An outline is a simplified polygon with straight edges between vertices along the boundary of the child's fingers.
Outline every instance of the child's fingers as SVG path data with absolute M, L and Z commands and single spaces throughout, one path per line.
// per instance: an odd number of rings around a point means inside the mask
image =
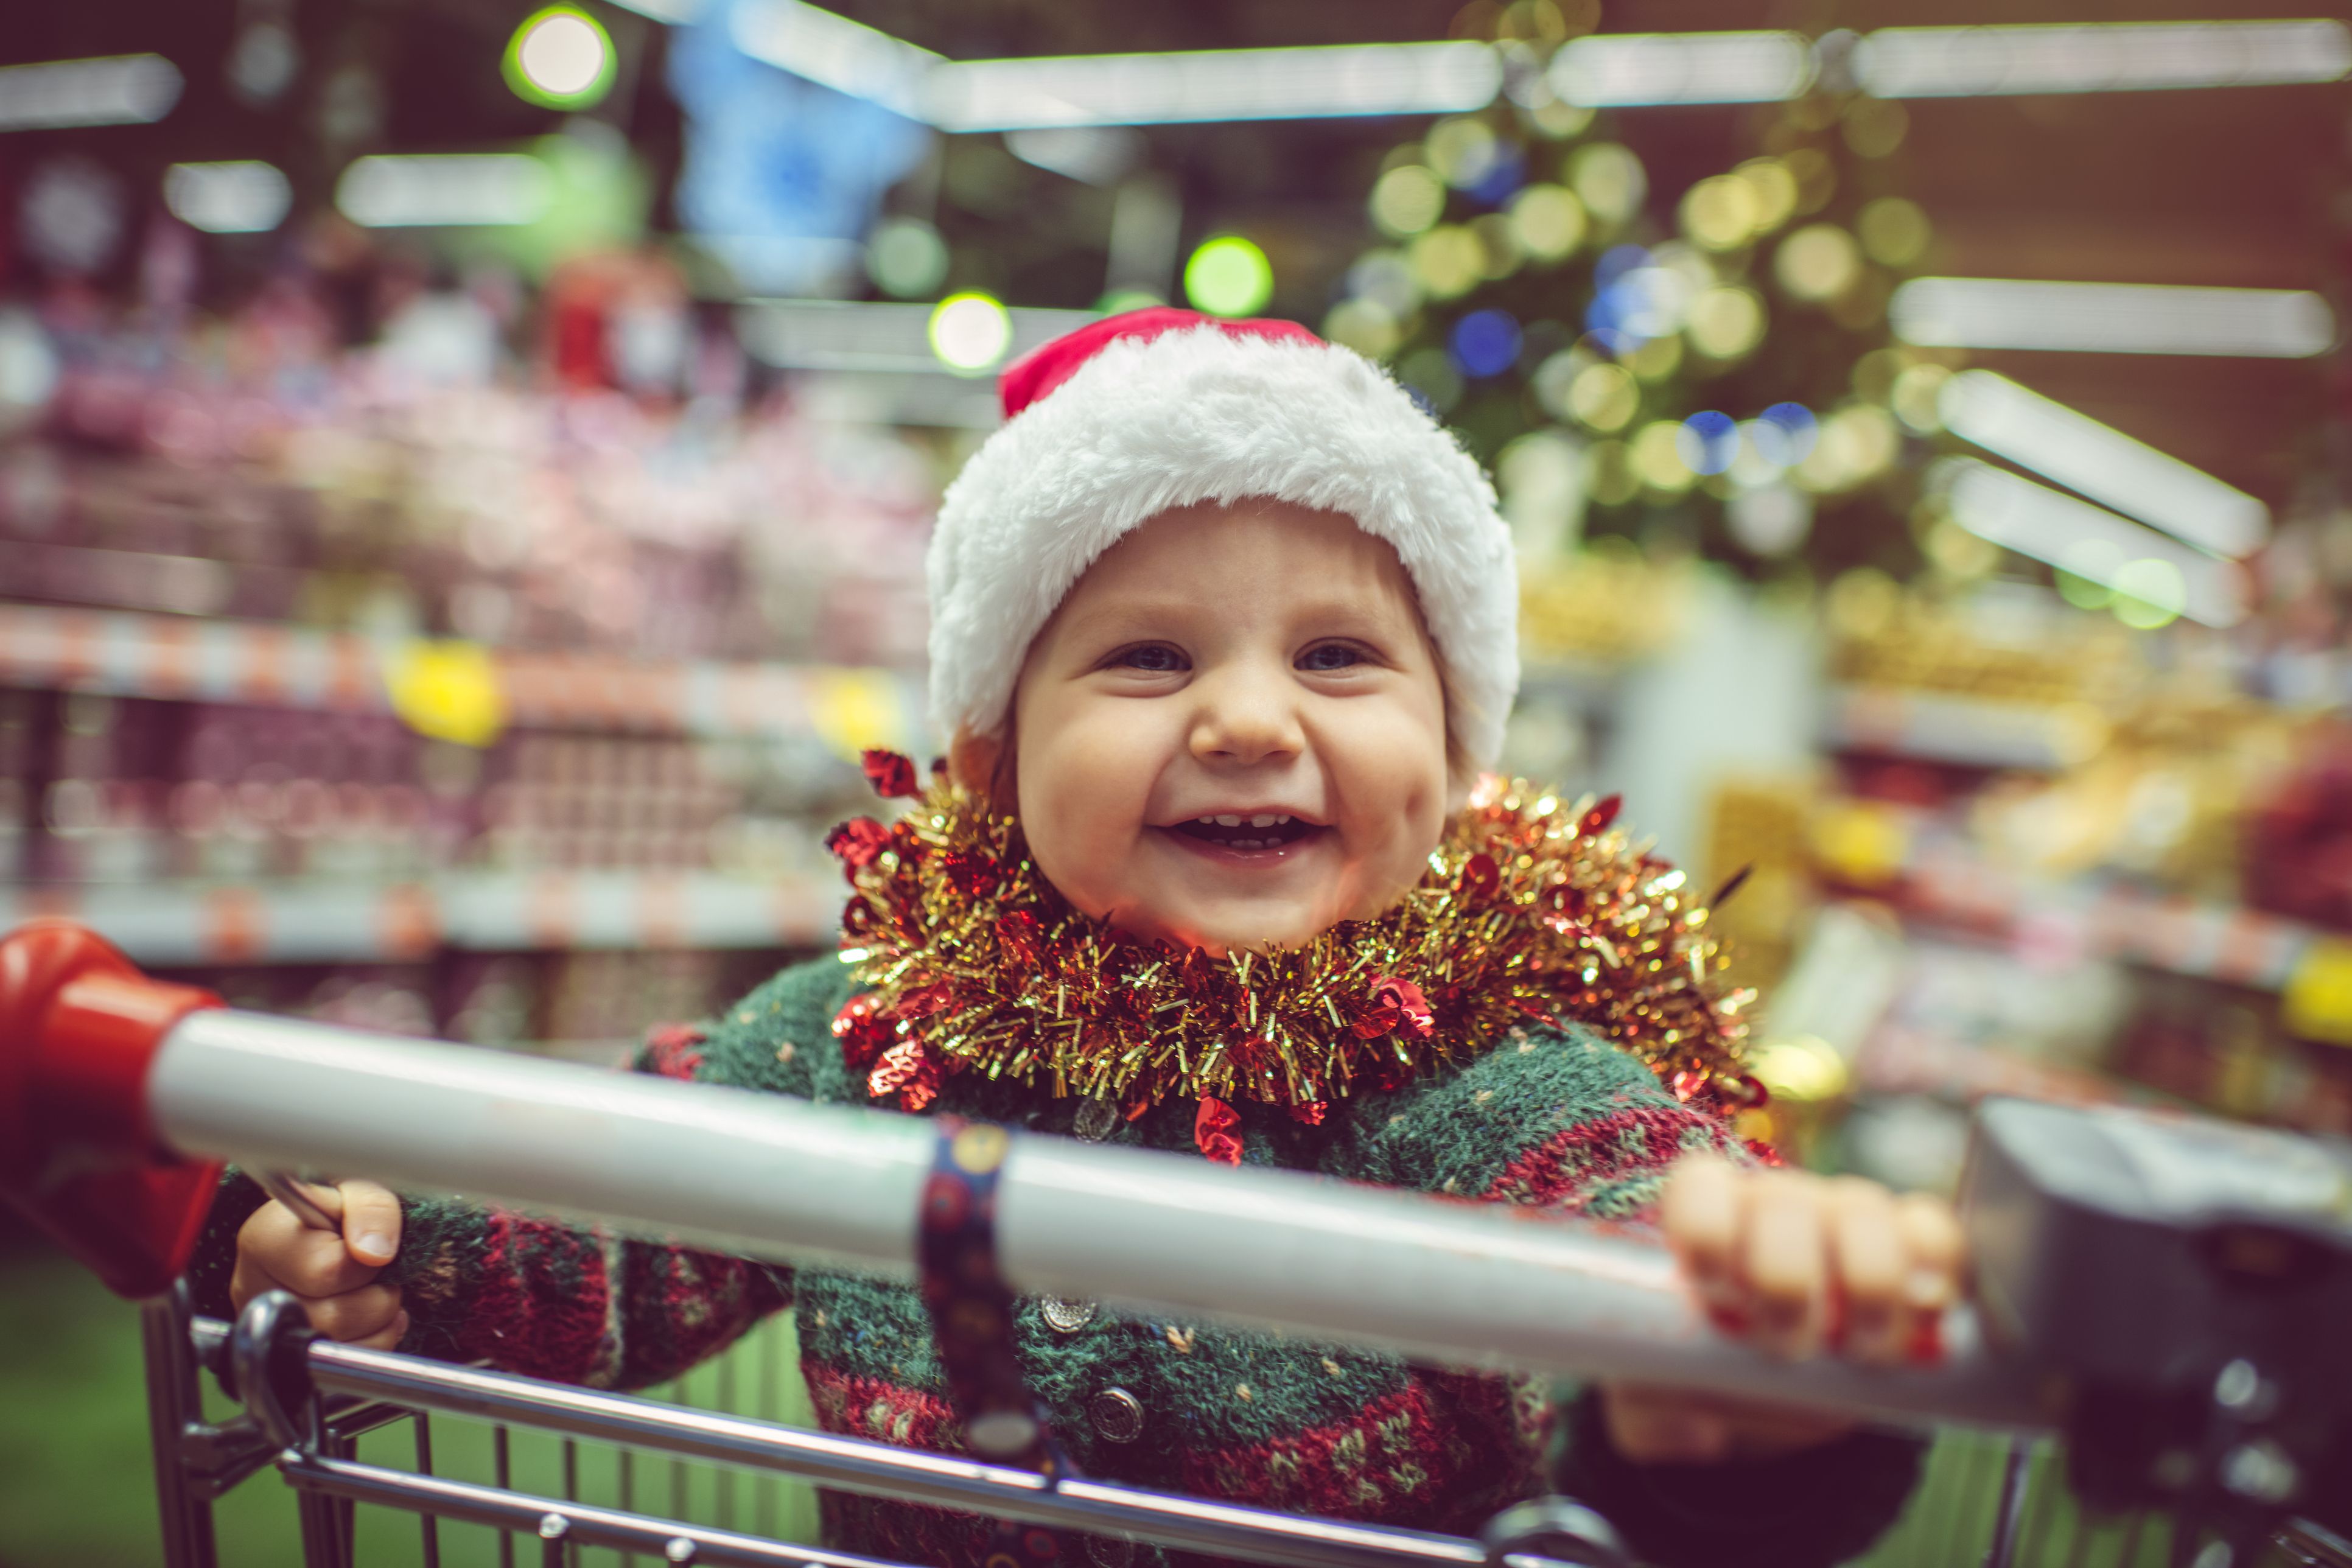
M 310 1228 L 281 1205 L 273 1201 L 257 1209 L 239 1232 L 240 1262 L 254 1265 L 255 1292 L 281 1288 L 306 1299 L 336 1296 L 373 1281 L 380 1267 L 352 1258 L 341 1234 Z
M 1793 1359 L 1818 1350 L 1825 1332 L 1828 1265 L 1822 1182 L 1799 1173 L 1771 1170 L 1751 1176 L 1743 1271 L 1750 1296 L 1757 1343 L 1772 1352 Z
M 337 1184 L 343 1201 L 342 1237 L 351 1254 L 363 1263 L 378 1268 L 391 1262 L 396 1252 L 401 1231 L 402 1216 L 399 1200 L 389 1189 L 372 1182 L 356 1180 Z
M 358 1342 L 384 1331 L 402 1315 L 401 1294 L 396 1286 L 371 1285 L 362 1289 L 322 1299 L 303 1299 L 301 1302 L 313 1330 L 338 1342 Z
M 1739 1247 L 1745 1205 L 1742 1175 L 1718 1155 L 1692 1153 L 1674 1165 L 1661 1198 L 1660 1215 L 1662 1229 L 1700 1296 L 1713 1305 L 1726 1304 L 1738 1294 Z
M 1906 1257 L 1904 1287 L 1904 1354 L 1906 1359 L 1929 1363 L 1941 1357 L 1943 1316 L 1960 1294 L 1965 1266 L 1965 1243 L 1955 1215 L 1946 1203 L 1922 1194 L 1907 1194 L 1897 1200 L 1897 1222 L 1904 1237 Z
M 1901 1358 L 1907 1342 L 1905 1289 L 1909 1263 L 1894 1195 L 1876 1184 L 1848 1178 L 1828 1183 L 1825 1205 L 1834 1279 L 1832 1294 L 1843 1305 L 1842 1344 L 1846 1352 L 1864 1362 L 1889 1363 Z
M 390 1324 L 376 1333 L 349 1342 L 363 1348 L 391 1351 L 396 1350 L 401 1340 L 405 1336 L 411 1322 L 409 1312 L 403 1309 Z

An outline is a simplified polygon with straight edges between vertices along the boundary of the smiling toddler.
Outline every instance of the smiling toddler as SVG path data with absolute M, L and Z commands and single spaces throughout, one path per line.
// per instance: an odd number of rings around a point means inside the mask
M 1895 1360 L 1917 1350 L 1954 1292 L 1959 1249 L 1940 1206 L 1771 1168 L 1731 1136 L 1726 1117 L 1752 1096 L 1691 893 L 1613 825 L 1614 807 L 1486 780 L 1517 681 L 1511 541 L 1476 466 L 1378 368 L 1293 326 L 1150 310 L 1100 321 L 1020 363 L 1003 379 L 1007 417 L 947 495 L 931 556 L 933 716 L 951 759 L 927 782 L 901 758 L 868 757 L 878 788 L 917 802 L 894 823 L 861 818 L 833 837 L 852 883 L 840 955 L 786 971 L 707 1027 L 658 1037 L 641 1068 L 832 1102 L 875 1104 L 1660 1227 L 1719 1323 L 1780 1352 Z M 1916 1472 L 1916 1445 L 1797 1413 L 1603 1383 L 1560 1407 L 1536 1384 L 1066 1300 L 1024 1302 L 1016 1330 L 1024 1372 L 1080 1471 L 1280 1508 L 1473 1534 L 1500 1507 L 1559 1485 L 1600 1509 L 1657 1563 L 1831 1563 L 1858 1551 L 1894 1517 Z M 911 1289 L 807 1268 L 790 1271 L 349 1183 L 344 1237 L 311 1232 L 240 1182 L 219 1205 L 198 1289 L 215 1309 L 274 1286 L 293 1289 L 329 1334 L 623 1388 L 671 1378 L 772 1311 L 793 1307 L 814 1406 L 828 1429 L 921 1447 L 961 1444 L 926 1315 Z M 825 1493 L 828 1545 L 953 1568 L 982 1561 L 986 1523 L 935 1509 Z M 1169 1555 L 1103 1538 L 1085 1544 L 1097 1568 Z

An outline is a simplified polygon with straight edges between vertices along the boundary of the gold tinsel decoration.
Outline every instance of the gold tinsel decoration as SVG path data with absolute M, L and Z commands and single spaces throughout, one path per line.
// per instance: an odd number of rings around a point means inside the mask
M 860 817 L 829 838 L 856 891 L 845 914 L 842 958 L 869 989 L 845 1007 L 833 1027 L 874 1095 L 921 1110 L 947 1075 L 969 1071 L 1109 1102 L 1131 1116 L 1169 1099 L 1272 1101 L 1313 1122 L 1329 1101 L 1360 1088 L 1389 1089 L 1490 1047 L 1521 1026 L 1581 1022 L 1643 1060 L 1682 1099 L 1727 1110 L 1758 1102 L 1761 1091 L 1741 1068 L 1739 1014 L 1753 994 L 1710 994 L 1723 961 L 1708 933 L 1708 911 L 1676 871 L 1614 826 L 1617 800 L 1567 802 L 1519 781 L 1484 780 L 1430 858 L 1426 876 L 1384 915 L 1341 924 L 1297 949 L 1214 958 L 1118 933 L 1073 908 L 1037 873 L 1018 827 L 936 770 L 911 809 L 892 826 Z M 915 768 L 903 757 L 870 752 L 866 770 L 885 796 L 918 794 Z

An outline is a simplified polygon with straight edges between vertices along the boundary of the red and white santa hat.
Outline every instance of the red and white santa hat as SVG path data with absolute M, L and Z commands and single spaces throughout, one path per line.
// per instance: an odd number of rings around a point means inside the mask
M 929 556 L 930 704 L 936 736 L 1000 733 L 1028 647 L 1087 568 L 1124 534 L 1162 512 L 1192 504 L 1270 498 L 1346 515 L 1394 548 L 1413 582 L 1445 676 L 1452 736 L 1479 768 L 1494 763 L 1518 680 L 1516 567 L 1511 538 L 1481 468 L 1391 378 L 1362 356 L 1285 321 L 1221 321 L 1187 310 L 1159 307 L 1100 320 L 1039 348 L 1005 370 L 999 384 L 1006 419 L 946 491 Z

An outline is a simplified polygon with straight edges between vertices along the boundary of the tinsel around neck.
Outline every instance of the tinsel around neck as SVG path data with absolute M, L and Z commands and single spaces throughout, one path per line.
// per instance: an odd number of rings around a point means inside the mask
M 1755 1102 L 1761 1092 L 1740 1067 L 1738 1014 L 1750 994 L 1714 994 L 1722 960 L 1682 873 L 1654 858 L 1615 824 L 1616 800 L 1568 802 L 1523 783 L 1485 779 L 1430 858 L 1426 876 L 1382 915 L 1339 924 L 1297 948 L 1216 958 L 1120 933 L 1075 909 L 1038 873 L 1018 826 L 935 769 L 926 787 L 907 758 L 869 752 L 866 767 L 881 795 L 916 798 L 895 824 L 856 818 L 828 838 L 856 891 L 845 912 L 842 957 L 868 989 L 845 1007 L 833 1027 L 874 1096 L 919 1110 L 950 1075 L 971 1071 L 1108 1102 L 1130 1118 L 1168 1099 L 1202 1100 L 1202 1147 L 1233 1100 L 1271 1101 L 1312 1123 L 1335 1098 L 1391 1088 L 1473 1056 L 1530 1024 L 1583 1023 L 1644 1060 L 1680 1098 L 1726 1108 Z

